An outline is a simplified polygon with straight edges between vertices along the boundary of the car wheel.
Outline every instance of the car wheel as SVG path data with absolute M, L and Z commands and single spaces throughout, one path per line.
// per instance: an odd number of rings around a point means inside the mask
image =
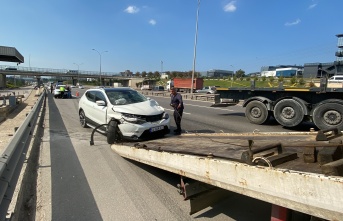
M 113 120 L 109 122 L 107 134 L 107 140 L 108 144 L 112 144 L 119 141 L 121 136 L 120 135 L 120 128 L 119 130 L 118 125 L 116 121 Z
M 87 123 L 86 116 L 83 110 L 82 109 L 79 113 L 79 119 L 81 127 L 86 128 L 90 127 L 87 125 Z

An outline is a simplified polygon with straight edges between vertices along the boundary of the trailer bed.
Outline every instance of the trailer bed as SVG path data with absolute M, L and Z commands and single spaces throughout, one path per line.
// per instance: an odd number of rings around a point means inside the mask
M 224 133 L 202 134 L 184 134 L 180 136 L 172 136 L 161 139 L 152 140 L 143 142 L 115 144 L 111 146 L 114 151 L 124 157 L 162 169 L 212 185 L 298 211 L 326 219 L 333 220 L 343 220 L 343 176 L 328 176 L 323 174 L 322 169 L 323 165 L 318 162 L 309 163 L 305 162 L 306 148 L 315 149 L 317 152 L 326 148 L 336 147 L 342 151 L 342 140 L 340 136 L 321 141 L 317 141 L 317 132 L 292 132 L 290 133 L 260 133 L 228 134 Z M 247 154 L 267 147 L 282 147 L 282 154 L 289 153 L 296 157 L 275 166 L 271 164 L 263 165 L 265 162 L 257 160 L 253 162 L 247 163 L 246 158 Z M 266 151 L 258 152 L 255 159 L 270 157 L 271 148 Z M 281 154 L 276 149 L 275 155 Z

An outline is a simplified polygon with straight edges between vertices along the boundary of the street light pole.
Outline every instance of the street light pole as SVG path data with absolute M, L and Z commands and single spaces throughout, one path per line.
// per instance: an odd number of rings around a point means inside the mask
M 234 66 L 233 65 L 229 65 L 233 68 L 233 71 L 231 81 L 231 88 L 232 86 L 233 79 L 234 73 Z
M 94 49 L 91 49 L 97 52 L 99 54 L 100 58 L 100 86 L 102 86 L 102 78 L 101 74 L 102 76 L 101 71 L 101 57 L 102 53 L 107 52 L 109 51 L 103 51 L 101 54 L 98 50 Z
M 163 61 L 161 61 L 161 75 L 163 72 Z
M 197 12 L 196 17 L 196 29 L 195 38 L 194 49 L 193 66 L 192 76 L 191 87 L 191 98 L 193 98 L 193 90 L 194 82 L 193 84 L 195 71 L 196 57 L 196 47 L 197 43 L 198 29 L 198 20 L 199 14 L 200 0 L 198 0 Z
M 72 63 L 78 66 L 78 70 L 77 81 L 78 85 L 80 85 L 79 80 L 79 66 L 83 64 L 83 63 L 78 64 L 76 63 Z

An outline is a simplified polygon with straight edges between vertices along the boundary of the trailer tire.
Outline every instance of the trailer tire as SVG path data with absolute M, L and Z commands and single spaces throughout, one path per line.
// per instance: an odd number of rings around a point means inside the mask
M 323 104 L 318 106 L 314 109 L 313 114 L 313 121 L 314 123 L 319 129 L 324 130 L 334 128 L 338 128 L 340 131 L 343 130 L 343 106 L 342 104 L 334 103 L 325 103 Z
M 247 104 L 246 107 L 245 114 L 248 119 L 251 123 L 258 124 L 262 124 L 266 122 L 269 118 L 269 113 L 267 108 L 265 104 L 259 101 L 254 100 Z
M 107 138 L 107 140 L 108 144 L 112 144 L 118 141 L 119 141 L 120 137 L 120 128 L 119 130 L 118 125 L 116 121 L 112 120 L 111 120 L 108 125 Z
M 86 128 L 90 127 L 87 125 L 87 123 L 86 116 L 83 110 L 80 110 L 79 115 L 79 120 L 81 127 Z
M 283 99 L 276 104 L 274 108 L 274 117 L 279 124 L 286 127 L 293 127 L 298 125 L 303 121 L 304 117 L 304 112 L 303 108 L 299 102 L 293 99 Z

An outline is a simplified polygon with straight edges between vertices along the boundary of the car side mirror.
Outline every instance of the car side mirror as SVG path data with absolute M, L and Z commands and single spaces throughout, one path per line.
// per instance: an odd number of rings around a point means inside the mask
M 106 102 L 102 100 L 97 100 L 99 101 L 96 101 L 97 106 L 106 106 Z

